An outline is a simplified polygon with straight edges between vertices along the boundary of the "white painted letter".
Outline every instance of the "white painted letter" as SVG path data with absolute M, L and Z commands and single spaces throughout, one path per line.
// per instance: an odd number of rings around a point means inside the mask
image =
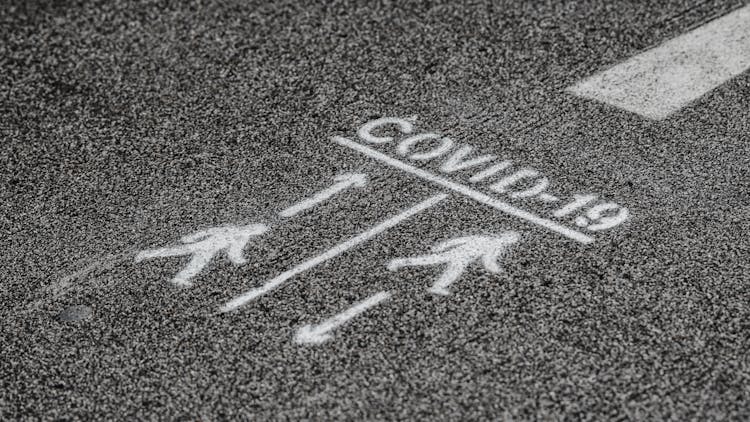
M 615 203 L 605 203 L 603 204 L 597 205 L 588 210 L 586 215 L 592 222 L 596 222 L 596 224 L 592 224 L 586 227 L 590 230 L 597 231 L 611 228 L 620 224 L 629 218 L 629 211 L 625 208 Z M 610 217 L 602 217 L 604 212 L 610 210 L 619 210 L 618 213 Z
M 581 208 L 585 206 L 591 202 L 597 199 L 596 195 L 577 195 L 573 195 L 574 201 L 566 205 L 562 208 L 554 212 L 553 215 L 558 218 L 566 216 Z
M 371 134 L 372 130 L 377 127 L 388 124 L 394 124 L 398 125 L 401 132 L 407 134 L 411 133 L 413 130 L 413 124 L 407 120 L 390 117 L 386 117 L 378 119 L 366 123 L 358 130 L 358 134 L 361 139 L 367 142 L 375 144 L 381 144 L 390 142 L 394 139 L 391 137 L 379 137 Z
M 518 191 L 511 194 L 511 198 L 525 198 L 541 194 L 549 185 L 549 179 L 546 177 L 541 177 L 535 186 L 522 191 Z
M 500 180 L 489 187 L 492 190 L 499 193 L 504 193 L 508 192 L 508 187 L 525 178 L 537 177 L 539 174 L 537 171 L 529 169 L 522 169 Z M 540 181 L 534 186 L 528 189 L 511 194 L 511 197 L 516 198 L 523 198 L 539 194 L 548 186 L 549 182 L 546 177 L 542 177 Z
M 414 145 L 423 140 L 432 139 L 441 139 L 442 143 L 438 147 L 426 152 L 412 154 L 407 158 L 414 160 L 426 161 L 440 156 L 445 154 L 455 145 L 451 139 L 446 137 L 442 138 L 438 135 L 433 133 L 427 133 L 412 136 L 405 139 L 398 145 L 397 150 L 399 154 L 406 156 Z
M 471 177 L 469 180 L 472 183 L 477 183 L 482 181 L 511 166 L 512 162 L 507 160 L 495 164 Z
M 450 156 L 447 159 L 440 168 L 441 171 L 445 173 L 451 173 L 457 171 L 462 170 L 486 163 L 495 159 L 495 155 L 484 155 L 468 160 L 465 158 L 472 152 L 473 147 L 469 145 L 464 145 Z

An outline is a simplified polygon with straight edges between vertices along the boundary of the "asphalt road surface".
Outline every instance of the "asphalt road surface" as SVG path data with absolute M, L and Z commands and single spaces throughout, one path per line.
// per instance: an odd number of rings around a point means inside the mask
M 397 2 L 99 1 L 11 1 L 0 8 L 0 240 L 0 420 L 675 420 L 749 420 L 750 412 L 750 72 L 736 72 L 667 115 L 656 118 L 578 94 L 571 87 L 600 72 L 748 6 L 744 1 Z M 717 58 L 695 72 L 721 74 Z M 747 56 L 728 52 L 738 64 Z

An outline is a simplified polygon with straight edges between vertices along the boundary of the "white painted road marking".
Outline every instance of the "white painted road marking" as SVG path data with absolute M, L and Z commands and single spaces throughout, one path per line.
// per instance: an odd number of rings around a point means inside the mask
M 519 234 L 510 230 L 498 236 L 471 236 L 456 238 L 440 243 L 433 248 L 433 253 L 416 257 L 402 258 L 391 260 L 386 267 L 392 271 L 408 266 L 424 266 L 442 264 L 446 265 L 444 272 L 429 290 L 432 294 L 449 295 L 447 288 L 462 275 L 471 263 L 481 259 L 484 267 L 489 273 L 497 274 L 501 272 L 501 268 L 498 262 L 500 258 L 509 248 L 520 240 Z
M 414 120 L 386 117 L 367 122 L 358 130 L 359 140 L 355 141 L 340 137 L 333 137 L 333 141 L 350 146 L 378 159 L 385 157 L 387 164 L 423 177 L 427 175 L 429 180 L 464 194 L 471 191 L 470 197 L 481 202 L 477 195 L 487 198 L 508 198 L 512 200 L 520 200 L 532 206 L 539 201 L 548 202 L 565 202 L 562 198 L 547 192 L 552 180 L 533 168 L 514 164 L 512 160 L 504 159 L 492 154 L 484 154 L 468 144 L 458 143 L 435 132 L 414 133 Z M 596 203 L 584 204 L 561 216 L 588 231 L 607 230 L 618 226 L 631 218 L 628 209 L 608 201 L 605 212 L 588 214 L 589 208 L 603 205 L 604 201 L 595 196 Z M 495 202 L 494 206 L 501 206 L 503 211 L 519 217 L 518 212 L 524 213 L 523 218 L 534 217 L 534 223 L 544 225 L 544 216 L 520 210 L 505 203 Z M 403 136 L 398 139 L 391 136 L 377 136 L 388 132 L 384 126 L 391 126 L 390 131 L 396 126 Z M 378 149 L 373 149 L 372 144 L 383 146 L 389 145 L 394 154 L 390 155 Z M 432 167 L 439 166 L 437 172 L 420 170 L 423 164 Z M 562 228 L 571 227 L 565 222 L 557 222 Z M 470 175 L 467 185 L 460 181 Z M 559 212 L 552 212 L 553 217 L 560 219 Z M 410 164 L 405 164 L 399 157 L 403 157 Z M 549 212 L 549 207 L 545 207 L 542 212 Z M 468 184 L 478 184 L 470 189 Z M 458 179 L 450 182 L 452 176 Z M 484 195 L 485 189 L 491 191 Z
M 585 244 L 591 243 L 593 238 L 585 234 L 513 206 L 507 203 L 491 197 L 483 193 L 458 183 L 453 182 L 431 173 L 398 160 L 344 137 L 334 136 L 333 141 L 391 166 L 415 175 L 426 180 L 457 192 L 476 201 L 492 207 L 502 212 L 548 229 L 569 238 Z
M 389 219 L 382 222 L 368 230 L 346 241 L 323 253 L 310 259 L 295 267 L 279 275 L 262 286 L 258 288 L 252 289 L 233 299 L 220 308 L 221 312 L 228 312 L 238 308 L 278 287 L 286 281 L 324 262 L 337 256 L 354 247 L 395 226 L 414 215 L 437 204 L 448 197 L 448 194 L 438 194 L 427 199 Z
M 304 200 L 280 212 L 281 217 L 290 217 L 311 208 L 320 203 L 325 201 L 335 195 L 353 187 L 362 187 L 366 186 L 368 180 L 366 175 L 361 173 L 345 173 L 334 178 L 334 184 L 328 188 L 321 191 L 312 197 Z
M 746 6 L 723 17 L 710 22 L 692 31 L 636 56 L 612 68 L 582 81 L 568 90 L 576 95 L 596 100 L 657 120 L 663 119 L 722 84 L 750 68 L 750 6 Z
M 183 244 L 172 247 L 140 251 L 135 258 L 136 263 L 146 259 L 161 257 L 168 257 L 188 255 L 193 255 L 188 263 L 171 281 L 177 285 L 186 286 L 192 286 L 191 279 L 197 275 L 213 258 L 220 250 L 226 250 L 226 254 L 230 261 L 237 265 L 246 264 L 243 251 L 245 246 L 251 237 L 260 235 L 268 231 L 268 226 L 261 224 L 252 224 L 244 226 L 226 226 L 197 231 L 180 239 Z
M 295 342 L 299 344 L 320 344 L 325 342 L 332 337 L 331 331 L 347 322 L 358 315 L 386 300 L 391 297 L 391 292 L 380 292 L 358 303 L 341 313 L 316 325 L 307 325 L 298 329 L 295 336 Z

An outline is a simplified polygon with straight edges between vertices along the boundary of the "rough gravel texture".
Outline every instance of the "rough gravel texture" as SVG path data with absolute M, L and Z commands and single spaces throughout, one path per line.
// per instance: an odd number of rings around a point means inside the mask
M 96 1 L 9 1 L 0 8 L 0 268 L 0 419 L 5 420 L 626 420 L 749 420 L 750 411 L 750 73 L 742 74 L 661 123 L 564 93 L 576 81 L 740 6 L 743 1 L 405 2 Z M 599 235 L 592 245 L 581 245 L 456 195 L 377 238 L 293 279 L 287 286 L 232 314 L 216 312 L 224 302 L 441 190 L 330 142 L 330 135 L 352 135 L 367 119 L 417 115 L 420 129 L 434 130 L 545 171 L 560 192 L 596 193 L 628 206 L 633 217 L 627 224 Z M 523 241 L 504 261 L 504 274 L 491 275 L 474 266 L 443 298 L 426 292 L 439 268 L 385 269 L 386 259 L 423 253 L 435 243 L 455 236 L 512 229 L 522 233 Z M 217 258 L 189 289 L 174 288 L 168 281 L 187 261 L 178 258 L 132 262 L 135 251 L 172 244 L 197 228 L 267 221 L 273 229 L 245 249 L 250 262 L 242 268 Z M 298 346 L 292 340 L 296 328 L 322 320 L 381 290 L 392 290 L 394 297 L 334 332 L 334 340 L 319 346 Z M 359 170 L 371 176 L 368 188 L 351 191 L 293 219 L 278 219 L 277 211 L 330 184 L 334 175 Z

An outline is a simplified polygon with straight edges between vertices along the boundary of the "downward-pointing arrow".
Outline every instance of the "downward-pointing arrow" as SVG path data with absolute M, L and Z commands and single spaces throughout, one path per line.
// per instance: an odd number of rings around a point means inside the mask
M 364 187 L 368 180 L 366 175 L 361 173 L 345 173 L 335 177 L 333 185 L 319 192 L 310 198 L 305 199 L 294 205 L 281 211 L 280 214 L 283 217 L 290 217 L 315 206 L 320 203 L 325 201 L 333 196 L 350 188 L 355 187 Z
M 295 336 L 295 342 L 299 344 L 320 344 L 325 342 L 332 338 L 330 332 L 370 308 L 391 297 L 391 292 L 380 292 L 358 303 L 341 313 L 316 325 L 307 325 L 298 329 Z

